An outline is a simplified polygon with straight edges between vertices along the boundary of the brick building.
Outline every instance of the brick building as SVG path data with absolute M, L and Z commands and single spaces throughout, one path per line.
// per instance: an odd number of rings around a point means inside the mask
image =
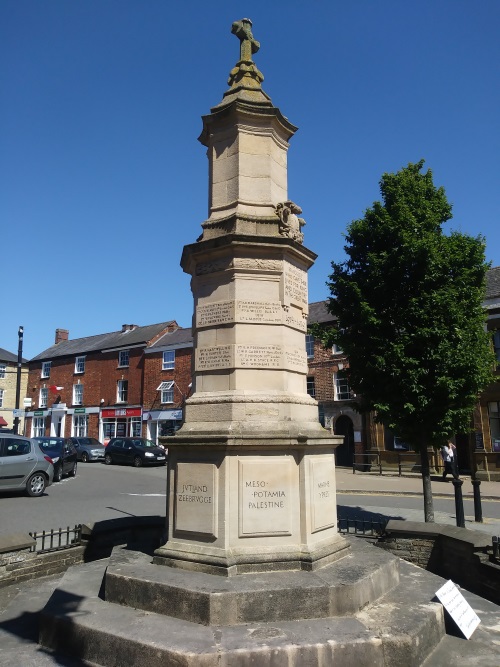
M 17 363 L 18 359 L 17 354 L 14 354 L 0 347 L 0 428 L 12 428 L 14 420 L 13 413 L 15 406 L 17 383 Z M 28 376 L 28 360 L 23 358 L 21 368 L 20 397 L 20 408 L 23 408 L 23 399 L 26 395 L 27 382 Z M 23 433 L 23 420 L 21 417 L 18 433 Z
M 144 351 L 144 378 L 143 401 L 144 415 L 147 437 L 156 442 L 159 437 L 171 435 L 182 425 L 184 414 L 184 403 L 191 390 L 193 340 L 191 328 L 178 328 L 166 333 Z
M 144 352 L 165 334 L 178 328 L 175 320 L 147 326 L 123 325 L 120 331 L 71 340 L 67 330 L 56 329 L 55 344 L 32 359 L 29 363 L 27 397 L 31 398 L 33 408 L 26 416 L 26 435 L 33 436 L 42 435 L 95 437 L 104 442 L 115 436 L 141 435 L 143 431 Z
M 355 397 L 351 392 L 345 376 L 348 360 L 338 348 L 325 350 L 319 341 L 308 335 L 306 341 L 308 361 L 308 392 L 318 400 L 320 419 L 326 428 L 331 429 L 333 433 L 345 435 L 345 444 L 337 449 L 337 466 L 352 466 L 354 462 L 361 467 L 380 464 L 397 466 L 401 461 L 405 467 L 417 462 L 417 456 L 390 430 L 375 422 L 372 414 L 360 415 L 353 406 Z M 474 411 L 471 434 L 455 436 L 455 440 L 458 451 L 460 470 L 475 473 L 479 479 L 500 480 L 500 266 L 488 270 L 484 305 L 487 313 L 487 328 L 493 332 L 493 340 L 497 361 L 496 375 L 498 379 L 483 392 Z M 327 308 L 327 301 L 310 304 L 308 323 L 333 324 L 333 319 Z M 439 455 L 432 450 L 430 462 L 440 466 Z

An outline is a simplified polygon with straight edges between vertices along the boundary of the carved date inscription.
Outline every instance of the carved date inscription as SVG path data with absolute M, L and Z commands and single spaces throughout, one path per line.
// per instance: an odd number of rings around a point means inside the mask
M 336 493 L 335 480 L 335 464 L 333 456 L 325 456 L 311 459 L 310 463 L 311 479 L 311 504 L 312 516 L 311 527 L 313 533 L 335 526 Z
M 236 302 L 236 321 L 243 322 L 261 323 L 272 324 L 278 324 L 282 323 L 282 310 L 280 302 L 264 302 L 245 300 L 240 300 Z

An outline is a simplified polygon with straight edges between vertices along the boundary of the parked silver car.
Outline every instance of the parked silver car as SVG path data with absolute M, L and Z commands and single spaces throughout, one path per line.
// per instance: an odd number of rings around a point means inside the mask
M 0 433 L 0 491 L 8 491 L 23 490 L 30 496 L 34 497 L 41 496 L 44 492 L 46 487 L 53 483 L 54 467 L 52 460 L 48 455 L 44 455 L 36 444 L 28 438 L 11 434 Z

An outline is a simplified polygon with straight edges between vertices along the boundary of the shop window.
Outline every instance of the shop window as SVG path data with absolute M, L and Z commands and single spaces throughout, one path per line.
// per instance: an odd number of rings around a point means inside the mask
M 75 359 L 75 374 L 81 374 L 85 372 L 85 361 L 86 357 L 84 356 L 77 356 Z
M 316 394 L 315 393 L 315 378 L 312 376 L 308 376 L 307 379 L 307 392 L 310 396 L 314 398 Z
M 43 408 L 47 407 L 48 403 L 48 388 L 45 387 L 40 389 L 39 400 L 39 408 Z
M 119 355 L 118 366 L 121 367 L 129 367 L 129 350 L 127 349 L 128 350 L 123 350 L 119 351 Z
M 306 354 L 308 359 L 315 357 L 314 356 L 314 344 L 315 338 L 311 335 L 307 334 L 305 338 Z
M 334 387 L 334 400 L 338 401 L 351 399 L 353 395 L 350 389 L 347 377 L 346 372 L 342 370 L 337 371 L 339 372 L 334 373 L 333 379 Z
M 0 379 L 4 379 L 6 376 L 6 364 L 0 364 Z
M 82 405 L 83 403 L 83 385 L 81 384 L 76 384 L 74 385 L 73 386 L 73 405 Z
M 50 376 L 51 366 L 51 362 L 49 361 L 47 362 L 42 362 L 41 378 L 49 378 Z
M 128 380 L 119 380 L 117 384 L 117 403 L 126 403 L 128 400 Z
M 162 370 L 171 370 L 175 368 L 175 350 L 170 350 L 168 351 L 164 351 L 163 353 Z
M 488 405 L 489 420 L 490 432 L 492 444 L 492 450 L 495 452 L 500 452 L 500 402 L 490 402 Z
M 4 406 L 4 390 L 2 389 L 0 389 L 0 408 L 3 408 Z
M 164 381 L 157 387 L 157 391 L 161 391 L 161 400 L 160 398 L 162 404 L 167 403 L 174 403 L 174 381 Z
M 141 418 L 131 418 L 130 423 L 130 436 L 133 437 L 141 437 Z

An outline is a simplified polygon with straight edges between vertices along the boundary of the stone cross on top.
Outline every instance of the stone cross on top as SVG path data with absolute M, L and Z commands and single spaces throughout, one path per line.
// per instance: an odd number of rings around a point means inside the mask
M 252 55 L 258 51 L 260 47 L 260 43 L 254 39 L 251 29 L 252 29 L 252 21 L 246 17 L 238 21 L 233 22 L 231 32 L 237 36 L 240 41 L 240 61 L 252 61 Z

